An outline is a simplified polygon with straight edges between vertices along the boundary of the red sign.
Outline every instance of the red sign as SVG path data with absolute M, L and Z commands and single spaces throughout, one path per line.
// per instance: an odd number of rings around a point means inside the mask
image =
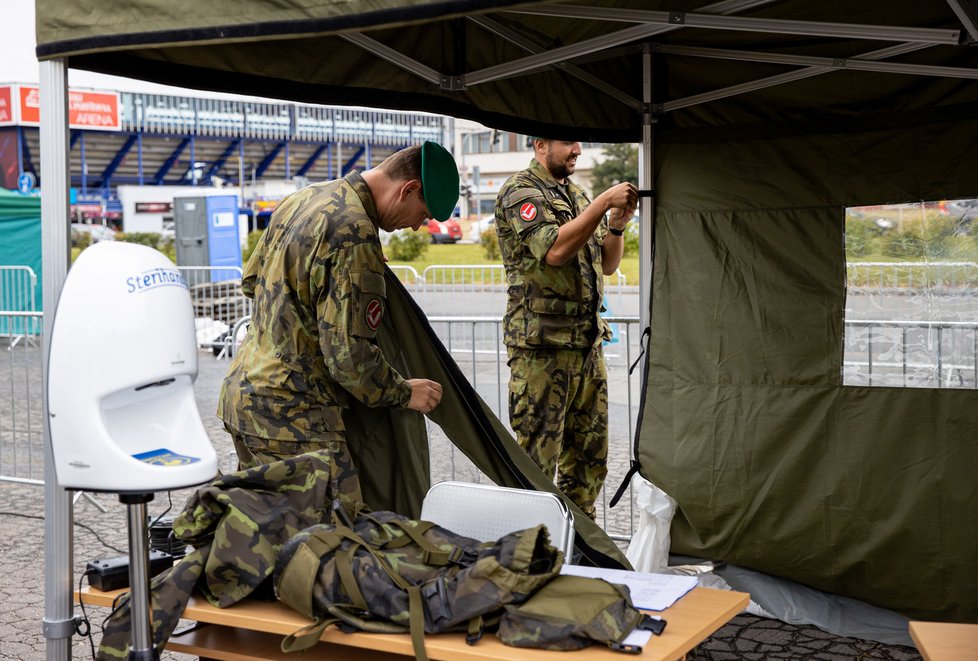
M 13 95 L 11 86 L 4 86 L 0 88 L 0 125 L 13 125 L 15 120 L 14 116 Z
M 68 106 L 68 118 L 70 128 L 84 129 L 121 130 L 120 98 L 118 92 L 69 91 Z M 19 124 L 38 127 L 40 121 L 40 96 L 38 86 L 17 86 L 18 96 Z
M 173 208 L 172 202 L 136 202 L 134 210 L 135 213 L 168 213 L 172 212 Z

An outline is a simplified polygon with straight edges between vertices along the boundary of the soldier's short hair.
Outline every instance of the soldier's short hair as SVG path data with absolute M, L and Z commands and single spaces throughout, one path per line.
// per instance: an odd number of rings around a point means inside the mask
M 422 145 L 414 145 L 394 153 L 378 165 L 376 169 L 384 171 L 393 181 L 422 180 Z

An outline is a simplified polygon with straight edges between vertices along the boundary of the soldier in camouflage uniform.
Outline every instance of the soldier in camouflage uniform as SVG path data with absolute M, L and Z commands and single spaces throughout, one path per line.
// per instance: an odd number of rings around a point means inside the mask
M 594 503 L 607 473 L 607 379 L 601 344 L 611 336 L 609 325 L 600 317 L 603 298 L 603 276 L 615 273 L 623 252 L 622 230 L 637 207 L 637 188 L 626 182 L 607 189 L 590 202 L 585 192 L 570 179 L 581 151 L 580 143 L 534 138 L 534 158 L 527 169 L 510 176 L 499 191 L 495 207 L 496 229 L 508 280 L 508 299 L 504 322 L 504 339 L 508 352 L 510 369 L 509 408 L 511 423 L 520 444 L 547 475 L 556 475 L 557 486 L 593 519 Z
M 217 413 L 231 433 L 241 469 L 316 450 L 327 450 L 334 456 L 334 493 L 345 494 L 345 505 L 360 501 L 359 481 L 345 441 L 343 412 L 353 398 L 369 406 L 404 407 L 428 414 L 440 401 L 442 385 L 426 379 L 405 379 L 386 361 L 375 340 L 386 306 L 384 260 L 378 229 L 418 228 L 425 218 L 449 218 L 458 196 L 458 173 L 453 157 L 435 142 L 398 151 L 374 169 L 304 188 L 285 199 L 274 212 L 268 227 L 243 271 L 242 292 L 254 300 L 251 324 L 223 382 Z

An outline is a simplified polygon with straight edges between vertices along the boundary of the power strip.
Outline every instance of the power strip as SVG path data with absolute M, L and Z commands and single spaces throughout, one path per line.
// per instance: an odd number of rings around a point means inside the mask
M 97 560 L 88 562 L 86 569 L 89 574 L 89 585 L 101 591 L 106 592 L 129 587 L 129 555 L 115 557 Z M 170 554 L 156 550 L 151 550 L 149 554 L 149 573 L 151 577 L 156 575 L 173 565 L 173 558 Z

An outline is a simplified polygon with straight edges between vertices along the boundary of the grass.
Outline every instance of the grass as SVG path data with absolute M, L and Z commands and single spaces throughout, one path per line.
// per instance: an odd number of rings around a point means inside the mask
M 397 261 L 390 261 L 389 265 L 410 265 L 420 274 L 427 266 L 436 265 L 473 265 L 502 264 L 501 260 L 489 260 L 480 246 L 476 244 L 466 243 L 430 245 L 423 255 L 417 259 L 409 262 Z M 619 270 L 625 275 L 627 284 L 637 286 L 639 281 L 638 256 L 626 256 L 622 261 Z

